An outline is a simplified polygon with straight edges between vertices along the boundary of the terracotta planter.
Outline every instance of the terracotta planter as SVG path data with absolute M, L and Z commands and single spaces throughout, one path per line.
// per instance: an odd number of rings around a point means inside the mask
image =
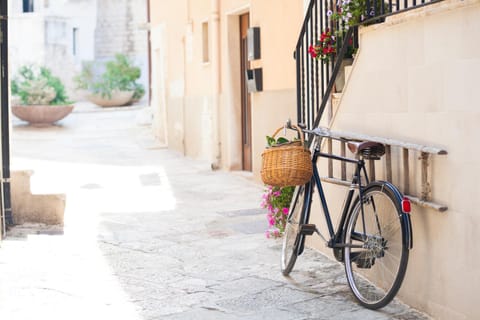
M 129 103 L 133 97 L 134 91 L 112 91 L 111 98 L 103 97 L 99 94 L 91 94 L 87 95 L 87 99 L 91 102 L 99 106 L 104 107 L 108 107 L 123 106 Z
M 74 105 L 16 105 L 12 107 L 12 113 L 17 117 L 22 120 L 29 122 L 33 126 L 40 127 L 49 126 L 58 121 L 64 118 L 73 111 Z

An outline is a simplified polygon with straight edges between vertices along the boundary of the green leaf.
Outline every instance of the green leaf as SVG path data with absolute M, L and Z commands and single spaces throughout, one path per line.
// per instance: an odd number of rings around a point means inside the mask
M 276 144 L 281 144 L 288 143 L 289 141 L 289 140 L 283 137 L 279 137 L 276 142 Z
M 266 136 L 267 144 L 267 145 L 271 147 L 272 146 L 275 144 L 275 139 L 269 136 Z

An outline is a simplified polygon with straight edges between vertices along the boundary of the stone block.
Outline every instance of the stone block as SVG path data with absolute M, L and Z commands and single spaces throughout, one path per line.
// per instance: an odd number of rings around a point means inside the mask
M 11 178 L 11 188 L 12 210 L 13 218 L 15 224 L 34 223 L 42 223 L 50 225 L 63 225 L 66 198 L 65 194 L 32 194 L 30 188 L 30 178 L 34 171 L 22 170 L 19 171 L 12 171 Z

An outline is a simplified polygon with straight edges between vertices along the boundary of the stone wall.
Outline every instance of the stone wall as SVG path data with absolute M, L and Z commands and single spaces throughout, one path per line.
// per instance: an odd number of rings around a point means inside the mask
M 146 1 L 140 0 L 103 0 L 97 2 L 97 26 L 95 34 L 95 55 L 97 59 L 112 57 L 116 53 L 120 52 L 132 56 L 144 55 L 147 51 L 147 31 L 144 27 L 148 19 L 147 12 Z
M 140 82 L 148 89 L 148 32 L 146 27 L 148 20 L 147 4 L 145 0 L 103 0 L 97 2 L 97 26 L 95 32 L 95 60 L 100 61 L 110 60 L 116 53 L 122 53 L 132 58 L 142 71 Z
M 34 4 L 34 12 L 26 13 L 22 11 L 21 1 L 9 0 L 9 43 L 11 74 L 14 75 L 20 66 L 26 64 L 44 65 L 52 69 L 53 73 L 62 79 L 66 86 L 69 97 L 73 100 L 80 100 L 84 98 L 74 90 L 73 76 L 79 72 L 84 61 L 97 60 L 101 62 L 111 58 L 117 53 L 123 53 L 133 58 L 136 64 L 140 66 L 142 70 L 141 83 L 148 89 L 148 58 L 147 5 L 145 0 L 70 0 L 54 1 L 36 0 Z

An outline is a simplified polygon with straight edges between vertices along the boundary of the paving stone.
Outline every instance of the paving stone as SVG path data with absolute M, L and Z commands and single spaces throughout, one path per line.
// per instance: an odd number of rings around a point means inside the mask
M 38 319 L 109 319 L 122 320 L 193 319 L 260 320 L 359 319 L 366 320 L 395 319 L 402 320 L 429 319 L 396 301 L 380 311 L 371 311 L 361 307 L 354 299 L 346 282 L 343 265 L 307 247 L 288 278 L 281 274 L 279 265 L 282 239 L 265 239 L 264 231 L 267 226 L 264 209 L 259 208 L 263 186 L 236 174 L 219 171 L 212 172 L 208 163 L 191 160 L 164 148 L 152 147 L 150 128 L 137 126 L 133 121 L 143 108 L 128 108 L 109 111 L 75 112 L 64 120 L 62 127 L 47 128 L 40 131 L 23 126 L 13 126 L 12 153 L 16 164 L 35 171 L 36 182 L 31 187 L 42 192 L 53 191 L 67 194 L 65 225 L 52 227 L 40 225 L 18 226 L 10 231 L 0 250 L 0 317 L 11 320 Z M 41 181 L 52 182 L 47 187 Z

